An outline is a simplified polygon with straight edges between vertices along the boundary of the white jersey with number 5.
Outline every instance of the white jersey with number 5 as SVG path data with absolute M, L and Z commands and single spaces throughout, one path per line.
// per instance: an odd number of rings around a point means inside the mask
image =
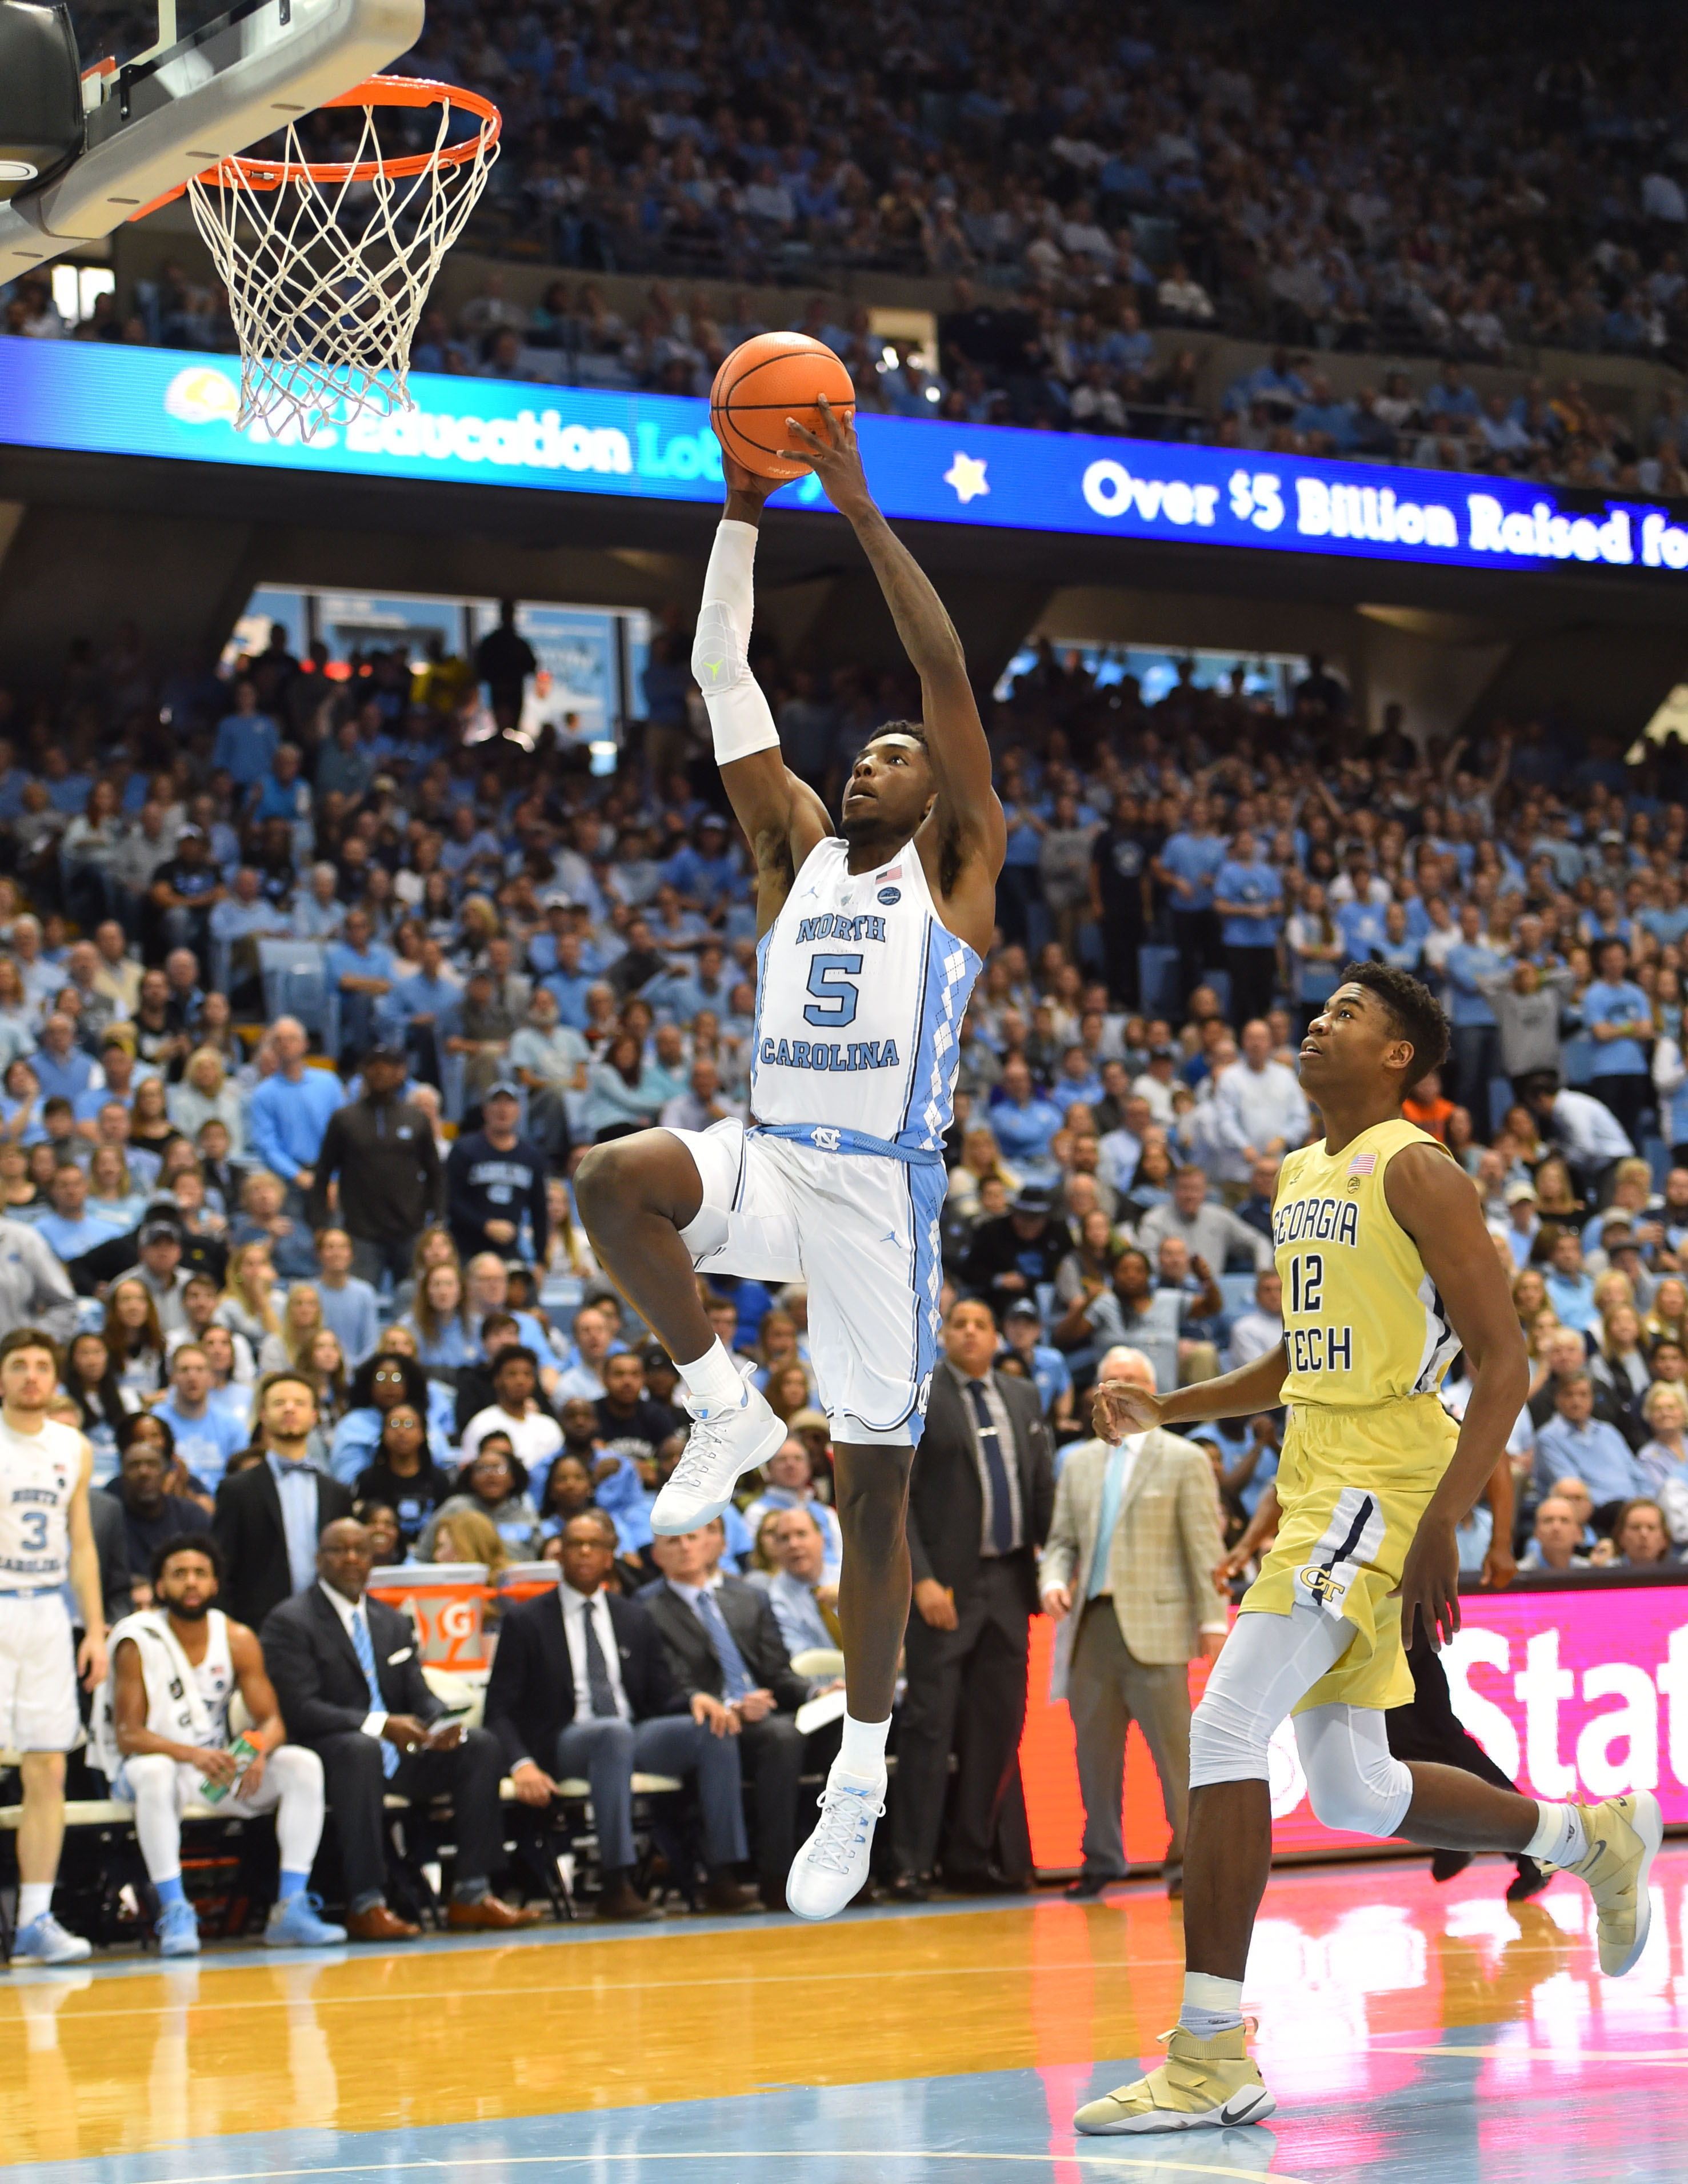
M 961 1019 L 981 962 L 973 950 L 941 922 L 913 842 L 871 872 L 850 873 L 847 843 L 831 837 L 816 844 L 796 877 L 791 894 L 757 950 L 759 972 L 751 1106 L 756 1121 L 770 1125 L 825 1125 L 912 1151 L 937 1151 L 951 1123 Z
M 68 1576 L 70 1552 L 68 1512 L 81 1471 L 84 1440 L 76 1429 L 48 1418 L 36 1435 L 19 1433 L 0 1418 L 0 1592 L 57 1586 Z

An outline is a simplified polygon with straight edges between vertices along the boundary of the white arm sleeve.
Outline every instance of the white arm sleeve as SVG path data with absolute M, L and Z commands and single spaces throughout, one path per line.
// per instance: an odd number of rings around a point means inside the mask
M 717 762 L 719 766 L 779 744 L 779 735 L 765 697 L 748 665 L 747 649 L 753 617 L 753 564 L 757 534 L 756 526 L 724 519 L 719 524 L 709 561 L 692 653 L 692 668 L 709 716 Z

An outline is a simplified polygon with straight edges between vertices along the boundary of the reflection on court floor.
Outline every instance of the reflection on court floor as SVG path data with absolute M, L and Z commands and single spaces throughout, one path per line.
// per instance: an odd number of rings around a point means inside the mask
M 691 2177 L 758 2184 L 801 2161 L 804 2184 L 922 2184 L 966 2176 L 1075 2184 L 1082 2177 L 1359 2179 L 1385 2184 L 1651 2184 L 1688 2171 L 1688 1849 L 1668 1851 L 1655 1869 L 1653 1941 L 1635 1974 L 1616 1984 L 1599 1976 L 1585 1893 L 1568 1882 L 1513 1911 L 1501 1897 L 1510 1867 L 1483 1861 L 1445 1891 L 1415 1861 L 1288 1873 L 1273 1881 L 1256 1935 L 1245 2003 L 1260 2019 L 1258 2053 L 1280 2109 L 1270 2129 L 1155 2141 L 1074 2141 L 1067 2120 L 1076 2103 L 1127 2075 L 1175 2017 L 1182 1966 L 1177 1911 L 1147 1887 L 1080 1908 L 1055 1900 L 866 1914 L 820 1930 L 789 1921 L 688 1922 L 623 1936 L 551 1929 L 495 1947 L 464 1937 L 382 1956 L 349 1950 L 305 1961 L 214 1949 L 187 1966 L 129 1959 L 67 1972 L 14 1971 L 0 1987 L 0 2158 L 23 2184 L 211 2184 L 214 2179 L 332 2176 L 347 2184 L 444 2169 L 481 2184 L 550 2174 L 621 2180 Z

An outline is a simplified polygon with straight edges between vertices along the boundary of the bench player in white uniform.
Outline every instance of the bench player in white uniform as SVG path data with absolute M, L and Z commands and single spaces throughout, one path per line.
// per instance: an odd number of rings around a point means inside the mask
M 111 1676 L 95 1740 L 111 1771 L 113 1797 L 135 1804 L 137 1832 L 148 1873 L 160 1901 L 160 1954 L 171 1957 L 198 1953 L 198 1919 L 181 1881 L 181 1814 L 203 1799 L 207 1782 L 229 1791 L 215 1807 L 220 1815 L 243 1819 L 274 1812 L 282 1875 L 264 1939 L 271 1947 L 325 1946 L 345 1942 L 346 1929 L 320 1919 L 306 1891 L 325 1819 L 322 1763 L 315 1751 L 284 1743 L 285 1730 L 257 1637 L 214 1607 L 221 1576 L 221 1555 L 210 1535 L 187 1534 L 165 1542 L 154 1558 L 151 1578 L 155 1607 L 123 1618 L 110 1632 Z M 231 1747 L 230 1703 L 238 1686 L 251 1721 L 243 1733 L 257 1754 L 243 1772 Z
M 64 1835 L 65 1758 L 81 1727 L 75 1685 L 79 1670 L 90 1690 L 103 1683 L 108 1667 L 102 1591 L 87 1499 L 93 1452 L 82 1434 L 47 1417 L 59 1381 L 59 1357 L 51 1336 L 25 1326 L 0 1337 L 0 1746 L 19 1751 L 23 1786 L 23 1815 L 16 1844 L 20 1883 L 16 1956 L 31 1961 L 65 1964 L 88 1957 L 92 1945 L 60 1927 L 50 1909 Z M 77 1647 L 63 1591 L 68 1578 L 80 1607 L 86 1635 Z
M 693 657 L 726 790 L 757 856 L 759 978 L 750 1128 L 729 1121 L 702 1133 L 656 1128 L 591 1150 L 577 1174 L 579 1203 L 601 1262 L 657 1332 L 680 1368 L 694 1428 L 651 1515 L 657 1532 L 687 1534 L 722 1512 L 738 1479 L 774 1452 L 786 1430 L 764 1399 L 742 1381 L 700 1305 L 696 1271 L 808 1282 L 812 1359 L 833 1435 L 843 1557 L 838 1607 L 847 1664 L 847 1717 L 815 1830 L 792 1864 L 786 1901 L 802 1916 L 824 1919 L 844 1907 L 864 1885 L 886 1783 L 885 1756 L 897 1659 L 911 1599 L 904 1525 L 910 1470 L 938 1348 L 943 1135 L 950 1124 L 959 1022 L 992 932 L 1006 829 L 960 642 L 935 591 L 871 500 L 852 428 L 826 413 L 824 438 L 788 424 L 790 437 L 864 548 L 922 686 L 923 723 L 892 722 L 872 737 L 851 772 L 836 833 L 815 790 L 785 766 L 769 708 L 747 665 L 755 544 L 763 503 L 775 487 L 724 458 L 729 493 L 707 571 Z

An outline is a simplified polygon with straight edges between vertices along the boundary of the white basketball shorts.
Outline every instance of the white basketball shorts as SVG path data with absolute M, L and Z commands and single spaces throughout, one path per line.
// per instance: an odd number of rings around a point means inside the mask
M 25 1596 L 0 1595 L 0 1746 L 26 1752 L 68 1752 L 81 1729 L 72 1627 L 62 1593 L 54 1591 Z
M 891 1153 L 849 1148 L 864 1142 L 847 1130 L 815 1126 L 788 1137 L 729 1119 L 701 1133 L 674 1129 L 693 1157 L 703 1184 L 702 1208 L 681 1234 L 701 1274 L 718 1272 L 775 1283 L 802 1280 L 808 1285 L 810 1354 L 821 1403 L 838 1441 L 907 1446 L 919 1441 L 937 1354 L 942 1279 L 940 1220 L 947 1178 L 941 1162 L 908 1162 Z

